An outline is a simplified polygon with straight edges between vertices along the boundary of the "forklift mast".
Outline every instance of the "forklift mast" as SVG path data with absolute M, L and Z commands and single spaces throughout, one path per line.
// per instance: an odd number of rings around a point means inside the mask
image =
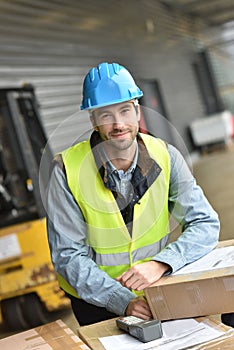
M 50 163 L 52 159 L 52 154 L 48 145 L 46 148 L 46 156 L 43 152 L 47 142 L 46 136 L 40 119 L 38 102 L 32 85 L 27 85 L 21 88 L 8 88 L 0 89 L 0 227 L 3 227 L 22 222 L 44 217 L 45 213 L 40 193 L 39 182 L 39 170 L 41 158 L 43 153 L 43 162 L 47 161 L 47 166 L 42 167 L 44 172 L 49 171 Z M 40 185 L 46 186 L 45 182 L 48 174 L 43 174 Z
M 40 118 L 39 109 L 33 86 L 29 85 L 20 88 L 8 88 L 0 89 L 0 322 L 5 323 L 6 327 L 13 331 L 27 329 L 49 322 L 54 311 L 69 307 L 70 303 L 64 292 L 60 289 L 51 260 L 47 236 L 45 210 L 43 204 L 43 196 L 48 178 L 52 155 Z

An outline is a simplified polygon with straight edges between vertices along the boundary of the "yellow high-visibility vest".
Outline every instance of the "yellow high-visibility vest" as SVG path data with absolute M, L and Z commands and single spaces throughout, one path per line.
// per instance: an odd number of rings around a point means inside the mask
M 162 170 L 155 180 L 140 200 L 140 204 L 134 205 L 132 232 L 132 237 L 129 233 L 120 211 L 117 203 L 111 191 L 106 188 L 97 167 L 90 144 L 89 140 L 77 144 L 62 152 L 62 156 L 66 172 L 68 185 L 83 214 L 85 220 L 87 224 L 87 243 L 95 252 L 95 261 L 99 268 L 106 272 L 110 277 L 115 278 L 134 265 L 143 262 L 148 261 L 162 249 L 167 241 L 169 230 L 168 199 L 170 172 L 170 158 L 165 142 L 148 135 L 140 134 L 151 157 L 158 163 Z M 59 274 L 58 278 L 61 288 L 72 295 L 78 297 L 76 291 Z

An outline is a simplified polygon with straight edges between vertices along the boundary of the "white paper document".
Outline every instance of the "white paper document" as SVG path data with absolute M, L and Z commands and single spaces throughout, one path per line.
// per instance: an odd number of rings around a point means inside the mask
M 219 268 L 223 268 L 227 267 L 234 266 L 234 246 L 227 246 L 229 247 L 224 247 L 215 249 L 203 257 L 192 263 L 187 265 L 176 272 L 173 275 L 185 274 L 193 272 L 199 272 L 216 269 Z
M 202 322 L 198 322 L 193 319 L 184 319 L 182 320 L 177 320 L 162 322 L 163 336 L 162 338 L 146 343 L 143 343 L 135 338 L 127 334 L 118 335 L 99 338 L 100 341 L 106 350 L 142 350 L 146 349 L 175 350 L 179 350 L 186 349 L 187 347 L 195 345 L 215 339 L 226 333 L 216 329 Z

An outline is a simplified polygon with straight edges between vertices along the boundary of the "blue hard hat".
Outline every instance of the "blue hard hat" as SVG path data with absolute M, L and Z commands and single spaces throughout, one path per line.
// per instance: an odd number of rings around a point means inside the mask
M 116 63 L 101 63 L 96 67 L 91 69 L 86 76 L 84 80 L 83 87 L 83 99 L 81 107 L 80 106 L 81 110 L 87 110 L 97 108 L 130 100 L 139 98 L 143 96 L 143 93 L 136 84 L 133 78 L 129 72 L 126 68 Z

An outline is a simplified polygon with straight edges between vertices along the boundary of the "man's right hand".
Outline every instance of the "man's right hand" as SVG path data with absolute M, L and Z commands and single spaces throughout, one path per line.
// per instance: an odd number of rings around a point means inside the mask
M 153 318 L 153 317 L 148 304 L 144 297 L 140 296 L 141 297 L 137 297 L 131 300 L 128 305 L 125 312 L 126 316 L 133 316 L 141 318 L 145 320 L 148 320 Z

